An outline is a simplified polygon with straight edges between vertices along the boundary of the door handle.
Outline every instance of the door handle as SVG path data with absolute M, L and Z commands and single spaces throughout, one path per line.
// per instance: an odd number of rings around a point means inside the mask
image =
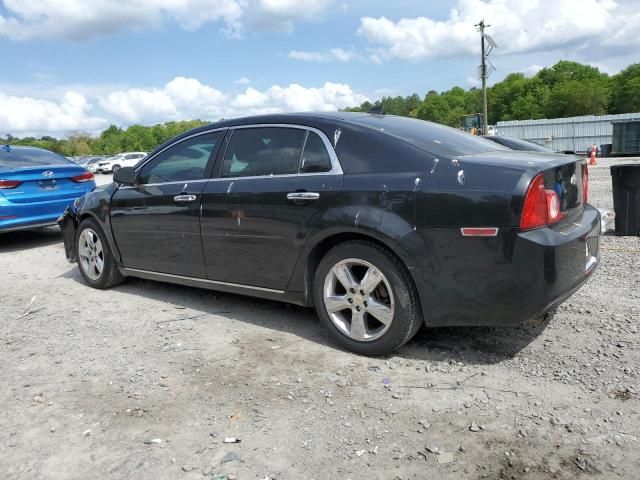
M 287 194 L 287 199 L 297 201 L 312 201 L 316 200 L 320 198 L 320 194 L 316 192 L 293 192 Z
M 197 195 L 187 194 L 182 194 L 174 196 L 174 201 L 178 203 L 187 203 L 195 201 L 197 199 Z

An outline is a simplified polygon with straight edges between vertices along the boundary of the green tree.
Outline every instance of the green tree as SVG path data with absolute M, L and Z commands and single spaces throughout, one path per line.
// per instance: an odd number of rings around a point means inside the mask
M 635 112 L 640 112 L 640 64 L 633 64 L 612 77 L 611 82 L 611 89 L 609 101 L 609 112 L 616 114 Z
M 588 65 L 586 65 L 571 61 L 561 61 L 548 68 L 544 68 L 538 72 L 536 76 L 551 88 L 558 84 L 570 81 L 595 80 L 602 79 L 606 79 L 607 75 L 600 72 L 598 68 Z
M 545 114 L 547 118 L 555 118 L 586 115 L 601 115 L 607 113 L 608 91 L 607 87 L 603 82 L 596 80 L 584 80 L 582 81 L 575 80 L 563 82 L 557 85 L 552 89 L 545 106 Z

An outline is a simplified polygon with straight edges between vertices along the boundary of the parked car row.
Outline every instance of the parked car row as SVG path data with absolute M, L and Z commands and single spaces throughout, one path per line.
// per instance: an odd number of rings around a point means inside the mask
M 112 173 L 125 166 L 134 166 L 146 156 L 147 152 L 126 152 L 121 154 L 102 156 L 71 157 L 70 160 L 77 164 L 85 167 L 93 173 Z
M 123 167 L 134 167 L 143 159 L 148 155 L 144 152 L 128 152 L 115 155 L 98 161 L 96 169 L 97 173 L 114 173 Z
M 313 307 L 333 337 L 343 347 L 362 354 L 386 354 L 406 343 L 422 325 L 512 325 L 540 316 L 568 298 L 591 276 L 599 262 L 600 213 L 587 202 L 588 171 L 584 159 L 552 152 L 518 151 L 447 127 L 410 118 L 343 112 L 339 113 L 272 115 L 223 121 L 187 132 L 164 144 L 132 168 L 111 162 L 115 182 L 83 196 L 68 207 L 60 220 L 68 261 L 76 262 L 86 283 L 95 288 L 109 288 L 132 276 L 261 297 Z

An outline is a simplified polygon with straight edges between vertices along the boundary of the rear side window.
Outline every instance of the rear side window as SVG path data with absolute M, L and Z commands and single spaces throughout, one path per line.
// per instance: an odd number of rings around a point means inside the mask
M 74 164 L 58 154 L 45 150 L 33 148 L 14 148 L 0 147 L 0 171 L 5 171 L 22 168 L 45 166 L 64 165 Z
M 300 173 L 318 173 L 331 171 L 332 166 L 330 156 L 322 139 L 315 132 L 309 131 L 302 158 Z
M 207 165 L 218 144 L 223 136 L 221 132 L 215 132 L 194 137 L 180 142 L 168 148 L 159 154 L 142 168 L 139 179 L 139 183 L 143 184 L 198 180 L 204 178 Z
M 298 172 L 303 145 L 306 134 L 306 130 L 294 128 L 272 127 L 259 128 L 238 129 L 234 131 L 226 151 L 222 167 L 221 177 L 238 177 L 294 174 Z

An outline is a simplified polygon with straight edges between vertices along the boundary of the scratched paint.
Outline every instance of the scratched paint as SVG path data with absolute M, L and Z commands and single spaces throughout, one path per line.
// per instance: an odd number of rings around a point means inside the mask
M 343 131 L 339 128 L 335 130 L 334 135 L 334 148 L 338 146 L 337 145 L 340 139 L 342 132 Z
M 430 172 L 431 175 L 433 175 L 436 171 L 439 161 L 439 159 L 435 158 L 434 161 L 433 166 Z

